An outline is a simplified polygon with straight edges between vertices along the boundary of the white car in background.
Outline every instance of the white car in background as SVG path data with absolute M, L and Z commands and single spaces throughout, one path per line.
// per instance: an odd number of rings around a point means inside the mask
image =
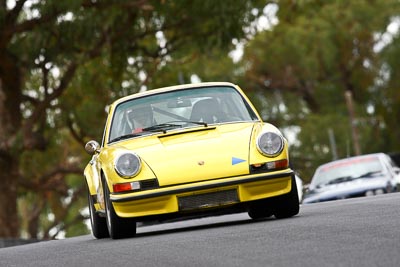
M 391 153 L 390 156 L 392 161 L 391 164 L 393 167 L 395 174 L 396 172 L 397 184 L 397 188 L 400 189 L 400 153 Z
M 375 195 L 394 192 L 398 191 L 399 185 L 399 179 L 400 169 L 388 155 L 384 153 L 375 153 L 366 155 L 351 157 L 326 163 L 318 167 L 304 196 L 302 203 L 304 204 L 358 197 Z

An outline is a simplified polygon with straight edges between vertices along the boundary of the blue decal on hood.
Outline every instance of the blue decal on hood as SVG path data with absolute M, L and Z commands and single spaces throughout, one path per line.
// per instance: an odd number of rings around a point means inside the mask
M 246 160 L 238 158 L 232 157 L 232 165 L 235 165 L 246 161 Z

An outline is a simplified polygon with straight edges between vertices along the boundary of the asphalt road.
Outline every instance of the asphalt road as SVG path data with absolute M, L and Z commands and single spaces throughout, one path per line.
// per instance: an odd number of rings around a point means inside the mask
M 181 266 L 329 266 L 400 266 L 400 193 L 314 204 L 303 205 L 299 215 L 290 219 L 278 220 L 272 218 L 260 221 L 251 221 L 246 213 L 213 217 L 148 226 L 139 227 L 137 237 L 123 240 L 96 240 L 90 235 L 0 249 L 0 266 L 166 266 L 170 267 Z

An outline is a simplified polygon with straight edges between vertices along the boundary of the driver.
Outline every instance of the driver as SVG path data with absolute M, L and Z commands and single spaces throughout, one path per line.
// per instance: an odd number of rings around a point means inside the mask
M 152 126 L 154 121 L 153 117 L 153 113 L 152 109 L 150 105 L 143 105 L 139 106 L 134 106 L 128 114 L 129 122 L 133 125 L 131 125 L 133 130 L 132 133 L 137 133 L 142 132 L 144 128 Z

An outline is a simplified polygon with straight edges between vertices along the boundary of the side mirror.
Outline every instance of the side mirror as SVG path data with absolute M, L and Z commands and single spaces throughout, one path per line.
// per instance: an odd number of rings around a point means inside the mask
M 308 182 L 307 184 L 303 184 L 303 191 L 306 192 L 309 190 L 310 185 Z
M 87 142 L 85 146 L 85 150 L 90 154 L 93 155 L 94 153 L 99 151 L 100 146 L 98 142 L 93 140 L 92 140 L 88 142 Z

